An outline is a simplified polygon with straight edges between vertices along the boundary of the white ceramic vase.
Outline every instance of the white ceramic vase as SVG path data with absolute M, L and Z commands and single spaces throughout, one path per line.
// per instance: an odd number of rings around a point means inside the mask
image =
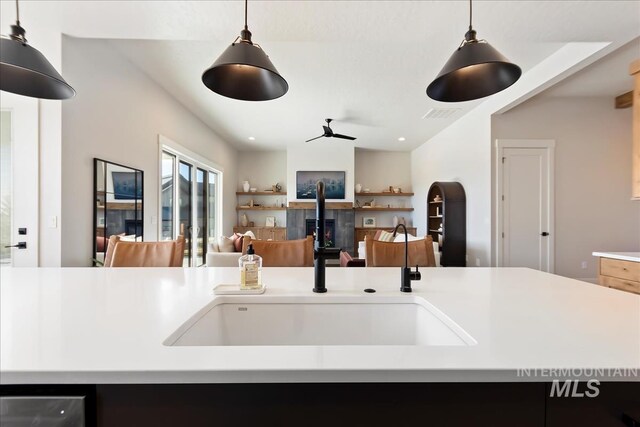
M 247 215 L 243 213 L 241 217 L 241 224 L 243 227 L 247 227 L 249 222 L 248 219 Z
M 249 181 L 244 181 L 243 184 L 243 191 L 245 192 L 249 192 L 250 188 L 250 184 Z
M 362 190 L 362 185 L 358 183 L 357 185 L 356 183 L 355 189 L 356 193 L 360 193 Z
M 397 216 L 394 216 L 393 219 L 393 225 L 394 227 L 398 226 L 399 221 Z

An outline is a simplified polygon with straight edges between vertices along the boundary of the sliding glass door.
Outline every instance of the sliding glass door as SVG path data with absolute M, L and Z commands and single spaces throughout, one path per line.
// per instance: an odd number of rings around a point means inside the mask
M 175 151 L 164 148 L 162 153 L 161 178 L 161 228 L 160 232 L 163 240 L 171 240 L 182 234 L 185 240 L 185 249 L 183 257 L 183 267 L 206 265 L 207 244 L 211 242 L 219 235 L 218 206 L 218 184 L 220 172 L 201 162 L 194 160 Z

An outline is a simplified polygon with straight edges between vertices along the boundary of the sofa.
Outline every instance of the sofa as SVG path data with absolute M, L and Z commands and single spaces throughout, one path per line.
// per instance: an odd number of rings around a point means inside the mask
M 366 247 L 364 241 L 360 241 L 358 244 L 358 258 L 362 260 L 366 260 Z M 438 242 L 433 242 L 434 252 L 436 267 L 440 267 L 440 254 Z M 404 242 L 404 234 L 399 234 L 392 239 L 387 241 L 400 242 Z M 408 240 L 412 241 L 424 239 L 408 234 Z M 382 233 L 377 233 L 373 240 L 378 240 L 379 234 Z M 346 265 L 346 260 L 345 261 L 345 267 Z
M 242 250 L 244 237 L 247 236 L 255 239 L 255 235 L 250 231 L 246 232 L 248 233 L 242 234 L 237 233 L 229 237 L 221 236 L 213 243 L 209 243 L 207 248 L 206 263 L 207 267 L 239 267 L 239 259 L 242 255 Z

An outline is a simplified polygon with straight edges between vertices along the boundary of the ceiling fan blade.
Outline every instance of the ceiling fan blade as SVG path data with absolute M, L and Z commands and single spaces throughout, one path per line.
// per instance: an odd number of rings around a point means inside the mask
M 357 138 L 340 134 L 335 133 L 334 132 L 333 137 L 336 138 L 351 140 L 355 140 Z
M 333 135 L 333 132 L 330 127 L 326 126 L 323 126 L 324 132 L 325 132 L 324 136 L 328 136 Z
M 324 137 L 326 135 L 320 135 L 320 136 L 310 139 L 304 142 L 310 142 L 317 139 Z

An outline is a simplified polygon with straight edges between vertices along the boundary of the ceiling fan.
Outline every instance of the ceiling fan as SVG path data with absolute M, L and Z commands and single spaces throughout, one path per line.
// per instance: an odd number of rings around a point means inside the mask
M 335 134 L 331 128 L 330 129 L 330 124 L 333 120 L 334 119 L 327 118 L 325 120 L 327 124 L 326 126 L 323 126 L 324 132 L 324 134 L 314 138 L 308 140 L 305 142 L 309 142 L 323 137 L 331 137 L 349 140 L 354 140 L 357 138 L 349 136 L 336 133 Z

